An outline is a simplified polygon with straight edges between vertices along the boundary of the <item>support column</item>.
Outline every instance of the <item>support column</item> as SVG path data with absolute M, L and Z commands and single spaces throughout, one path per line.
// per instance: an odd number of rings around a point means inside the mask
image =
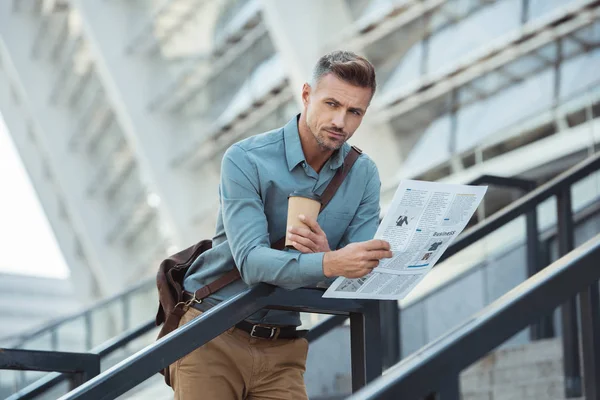
M 40 59 L 32 60 L 31 51 L 40 22 L 36 15 L 28 13 L 13 13 L 10 2 L 0 2 L 0 45 L 4 48 L 3 53 L 9 56 L 9 60 L 4 60 L 3 67 L 12 82 L 13 90 L 19 98 L 20 107 L 27 116 L 30 133 L 34 135 L 40 149 L 38 155 L 44 171 L 55 185 L 55 190 L 60 193 L 77 238 L 81 243 L 82 249 L 70 250 L 83 252 L 98 281 L 100 296 L 105 296 L 123 288 L 126 283 L 114 278 L 121 276 L 123 269 L 130 264 L 126 254 L 117 252 L 106 243 L 104 235 L 111 217 L 106 207 L 85 195 L 85 184 L 89 176 L 89 165 L 68 151 L 67 135 L 75 129 L 72 114 L 66 109 L 50 107 L 48 103 L 54 80 L 54 70 L 48 60 Z
M 292 89 L 299 106 L 302 107 L 301 98 L 301 89 L 303 84 L 310 80 L 312 70 L 317 61 L 325 52 L 322 45 L 348 28 L 354 22 L 344 0 L 306 0 L 294 2 L 273 0 L 262 0 L 264 18 L 275 46 L 282 59 L 285 69 L 288 73 Z M 375 161 L 379 169 L 383 187 L 389 182 L 396 182 L 395 177 L 400 168 L 401 160 L 397 143 L 391 128 L 387 123 L 376 123 L 368 111 L 360 128 L 351 139 L 351 143 L 357 145 Z
M 202 183 L 186 175 L 187 171 L 179 170 L 175 171 L 172 165 L 173 157 L 193 134 L 190 122 L 179 117 L 151 112 L 148 105 L 166 84 L 165 79 L 171 76 L 167 63 L 157 54 L 127 54 L 126 48 L 149 13 L 134 2 L 73 0 L 73 4 L 81 16 L 84 34 L 89 43 L 99 75 L 120 124 L 141 168 L 142 179 L 161 199 L 160 208 L 163 221 L 179 246 L 190 243 L 198 237 L 190 217 L 198 208 Z
M 89 294 L 94 293 L 98 284 L 98 279 L 89 267 L 87 259 L 82 259 L 82 255 L 77 255 L 77 248 L 76 233 L 67 215 L 61 215 L 61 206 L 58 199 L 64 197 L 62 193 L 58 193 L 51 183 L 44 175 L 40 154 L 35 145 L 37 140 L 34 132 L 28 130 L 28 116 L 11 97 L 12 84 L 2 69 L 7 67 L 0 66 L 0 109 L 2 113 L 8 130 L 22 162 L 26 169 L 30 180 L 35 190 L 45 215 L 49 222 L 62 254 L 69 268 L 71 281 L 76 282 L 78 289 L 78 298 L 84 301 L 90 299 Z M 2 52 L 3 47 L 0 38 L 0 58 L 8 61 L 8 54 Z

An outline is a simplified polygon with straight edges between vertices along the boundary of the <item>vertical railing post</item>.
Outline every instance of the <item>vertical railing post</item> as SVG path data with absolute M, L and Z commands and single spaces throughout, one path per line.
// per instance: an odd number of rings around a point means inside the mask
M 537 209 L 535 208 L 526 213 L 526 241 L 527 261 L 528 277 L 531 277 L 541 270 L 545 265 L 542 264 L 540 259 L 541 255 L 539 237 Z M 552 314 L 541 318 L 530 326 L 530 337 L 532 341 L 553 337 L 555 336 L 553 325 Z
M 92 332 L 93 327 L 92 324 L 91 315 L 90 311 L 89 311 L 84 314 L 85 336 L 85 341 L 86 351 L 91 349 L 93 347 Z
M 351 356 L 352 382 L 352 389 L 354 393 L 374 379 L 380 376 L 382 372 L 382 359 L 380 327 L 380 307 L 378 301 L 369 301 L 364 303 L 364 308 L 362 313 L 350 313 Z
M 385 350 L 382 361 L 384 370 L 397 363 L 400 358 L 400 344 L 399 321 L 399 312 L 400 312 L 397 301 L 393 300 L 394 301 L 380 301 L 380 308 L 381 332 L 383 347 Z
M 438 400 L 461 400 L 460 389 L 460 374 L 450 374 L 445 380 L 439 391 Z
M 580 294 L 580 307 L 581 329 L 583 356 L 583 364 L 585 396 L 585 400 L 600 400 L 600 298 L 598 282 L 595 282 Z
M 576 298 L 572 298 L 561 306 L 563 359 L 565 378 L 565 394 L 567 398 L 582 397 L 582 388 L 579 351 L 578 324 L 577 317 Z M 574 249 L 574 227 L 572 215 L 572 207 L 570 186 L 561 190 L 557 195 L 558 233 L 559 257 L 562 257 Z
M 122 323 L 123 329 L 124 331 L 130 328 L 131 326 L 130 320 L 131 318 L 131 306 L 130 297 L 128 294 L 124 294 L 121 298 L 122 314 Z
M 379 301 L 370 301 L 367 307 L 364 315 L 365 321 L 364 327 L 365 331 L 365 343 L 366 355 L 365 359 L 366 365 L 366 383 L 369 383 L 382 375 L 382 356 L 381 327 L 380 308 Z
M 50 345 L 51 350 L 56 351 L 58 350 L 59 345 L 58 332 L 57 327 L 53 327 L 50 331 L 50 337 L 51 347 Z

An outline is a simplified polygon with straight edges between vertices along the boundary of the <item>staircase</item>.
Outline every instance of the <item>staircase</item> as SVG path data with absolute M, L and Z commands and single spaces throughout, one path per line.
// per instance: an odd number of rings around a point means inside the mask
M 463 400 L 565 400 L 562 345 L 559 339 L 548 339 L 502 349 L 494 352 L 483 358 L 462 373 L 460 381 Z
M 527 238 L 514 233 L 514 224 L 518 223 L 518 217 L 534 208 L 540 218 L 541 231 L 535 233 L 541 249 L 538 255 L 544 266 L 591 237 L 599 238 L 598 193 L 584 188 L 586 184 L 597 189 L 597 172 L 600 167 L 600 156 L 596 155 L 523 197 L 466 232 L 447 250 L 448 258 L 431 272 L 426 280 L 406 299 L 400 302 L 400 325 L 402 354 L 406 360 L 414 360 L 423 351 L 436 343 L 462 321 L 472 321 L 473 315 L 515 286 L 531 285 L 532 278 L 527 280 Z M 251 308 L 240 309 L 241 304 L 262 308 L 261 299 L 271 296 L 284 302 L 268 304 L 302 304 L 298 310 L 336 310 L 351 316 L 363 312 L 363 318 L 374 309 L 366 302 L 360 306 L 351 301 L 331 302 L 305 289 L 291 292 L 274 289 L 266 285 L 257 285 L 242 296 L 223 303 L 190 324 L 186 332 L 177 331 L 159 346 L 155 344 L 136 354 L 118 368 L 107 372 L 101 381 L 96 379 L 70 394 L 68 398 L 82 398 L 80 391 L 93 386 L 95 392 L 106 390 L 117 392 L 120 399 L 135 398 L 169 398 L 171 391 L 153 371 L 145 370 L 147 362 L 164 364 L 176 354 L 192 351 L 190 341 L 180 336 L 184 334 L 204 337 L 230 323 L 222 318 L 245 318 L 244 313 L 254 313 Z M 568 365 L 573 353 L 565 353 L 558 339 L 531 342 L 526 323 L 519 334 L 486 350 L 487 355 L 460 374 L 460 389 L 464 399 L 563 399 L 565 386 L 563 364 Z M 357 384 L 349 366 L 368 369 L 369 350 L 360 356 L 361 346 L 373 347 L 373 336 L 382 329 L 371 324 L 369 328 L 365 319 L 362 323 L 366 332 L 363 344 L 355 343 L 349 334 L 356 325 L 331 326 L 311 342 L 305 378 L 310 399 L 326 399 L 343 398 Z M 134 352 L 132 346 L 111 356 L 110 362 L 103 360 L 103 369 Z M 567 199 L 575 185 L 589 195 L 583 202 L 580 195 L 572 205 Z M 109 383 L 120 374 L 131 374 L 131 385 L 122 381 L 118 390 Z M 154 294 L 146 283 L 139 287 L 146 292 L 144 304 L 155 304 Z M 136 349 L 153 342 L 154 336 L 150 335 L 137 341 Z M 555 322 L 553 327 L 557 335 L 563 334 L 561 327 L 566 325 Z M 362 357 L 362 367 L 354 361 L 354 356 Z M 548 203 L 554 196 L 558 197 L 557 204 Z M 122 304 L 118 296 L 110 301 Z M 119 391 L 125 386 L 132 389 L 128 392 Z M 555 299 L 548 297 L 548 304 L 554 304 Z M 396 371 L 395 366 L 384 377 Z M 138 386 L 133 383 L 148 379 Z M 388 325 L 383 333 L 394 328 Z M 159 356 L 152 353 L 164 352 Z

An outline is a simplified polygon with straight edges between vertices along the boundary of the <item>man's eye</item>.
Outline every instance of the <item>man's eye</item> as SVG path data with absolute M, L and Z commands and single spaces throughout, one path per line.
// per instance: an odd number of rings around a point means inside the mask
M 353 114 L 357 116 L 359 116 L 362 114 L 358 111 L 352 111 Z
M 334 105 L 335 107 L 335 103 L 331 102 L 327 102 L 326 104 L 333 107 Z

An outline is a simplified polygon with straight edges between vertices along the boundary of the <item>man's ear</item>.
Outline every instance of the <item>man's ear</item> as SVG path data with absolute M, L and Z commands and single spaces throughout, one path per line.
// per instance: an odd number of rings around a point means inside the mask
M 304 83 L 302 89 L 302 100 L 303 104 L 305 107 L 309 104 L 309 100 L 312 87 L 307 83 Z

